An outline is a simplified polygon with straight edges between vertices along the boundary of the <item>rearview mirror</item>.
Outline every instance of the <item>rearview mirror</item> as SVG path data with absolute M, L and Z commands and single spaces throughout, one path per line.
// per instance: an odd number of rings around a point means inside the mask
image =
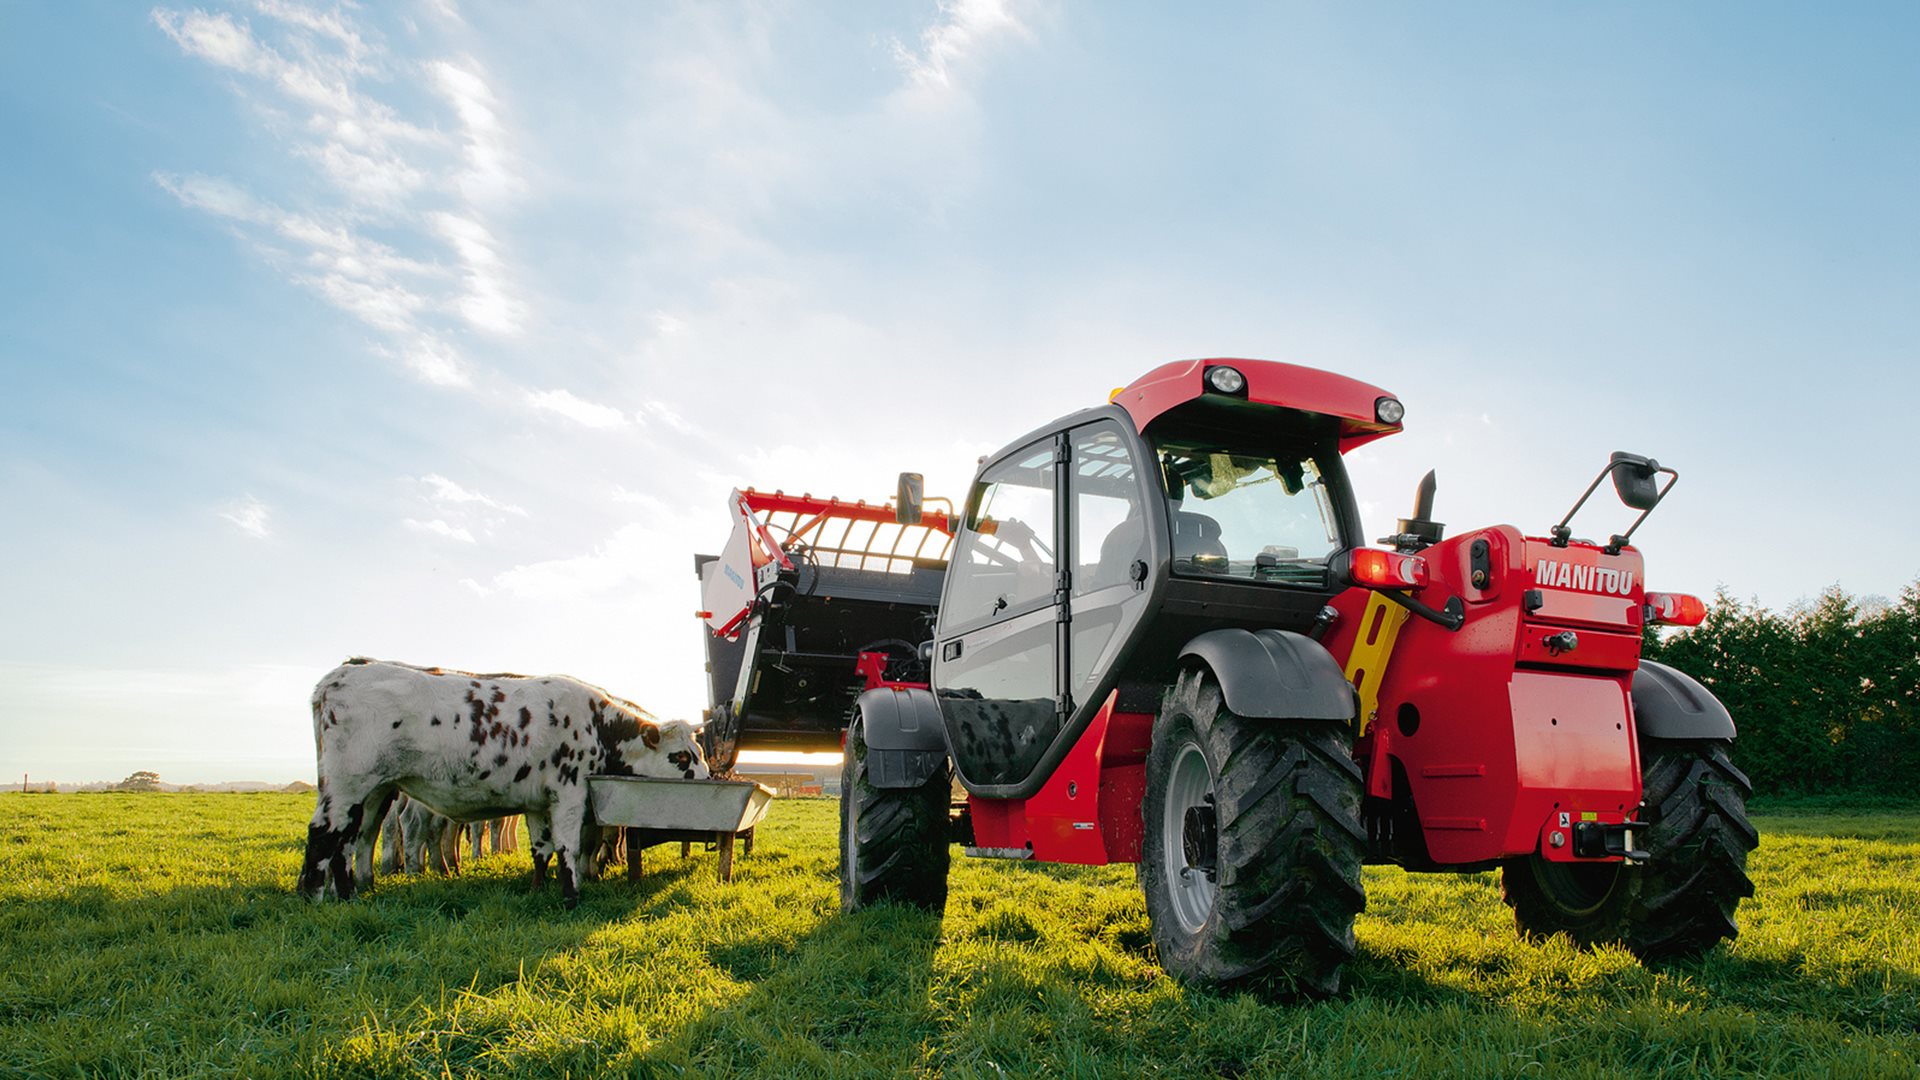
M 1659 501 L 1660 494 L 1656 477 L 1658 463 L 1650 458 L 1616 450 L 1611 456 L 1610 469 L 1617 494 L 1624 505 L 1632 509 L 1644 511 L 1649 510 Z
M 899 473 L 895 511 L 896 521 L 903 525 L 918 525 L 922 519 L 922 506 L 924 495 L 924 479 L 922 474 L 907 472 Z

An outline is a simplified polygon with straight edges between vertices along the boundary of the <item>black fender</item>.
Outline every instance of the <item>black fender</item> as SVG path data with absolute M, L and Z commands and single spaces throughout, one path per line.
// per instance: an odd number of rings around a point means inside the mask
M 1736 729 L 1729 711 L 1705 686 L 1690 676 L 1664 664 L 1643 660 L 1632 679 L 1631 696 L 1637 733 L 1644 737 L 1667 739 L 1735 739 Z
M 1356 697 L 1338 662 L 1320 644 L 1301 634 L 1272 628 L 1254 631 L 1232 628 L 1208 631 L 1193 638 L 1181 651 L 1181 662 L 1197 661 L 1205 665 L 1218 681 L 1228 709 L 1247 718 L 1352 721 L 1356 712 Z
M 879 788 L 916 788 L 947 768 L 948 748 L 942 720 L 934 695 L 927 689 L 882 687 L 862 692 L 855 704 L 866 743 L 868 782 Z

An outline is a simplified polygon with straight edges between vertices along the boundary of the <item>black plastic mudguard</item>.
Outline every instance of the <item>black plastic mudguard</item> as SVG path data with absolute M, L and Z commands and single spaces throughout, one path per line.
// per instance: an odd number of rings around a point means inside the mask
M 1356 708 L 1356 697 L 1339 664 L 1322 646 L 1302 634 L 1276 629 L 1250 630 L 1229 628 L 1204 632 L 1194 638 L 1182 649 L 1181 660 L 1196 659 L 1206 664 L 1220 684 L 1228 709 L 1248 718 L 1352 721 Z
M 910 788 L 919 786 L 947 768 L 948 753 L 945 734 L 937 704 L 930 690 L 914 688 L 901 689 L 881 687 L 862 693 L 856 702 L 867 747 L 868 782 L 878 788 Z
M 1734 739 L 1737 733 L 1730 712 L 1705 686 L 1687 674 L 1660 663 L 1643 660 L 1633 678 L 1631 695 L 1637 732 L 1640 736 L 1667 739 Z

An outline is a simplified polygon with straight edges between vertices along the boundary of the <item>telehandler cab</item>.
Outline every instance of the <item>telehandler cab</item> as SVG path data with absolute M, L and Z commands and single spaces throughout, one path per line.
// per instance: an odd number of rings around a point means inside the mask
M 1342 456 L 1401 429 L 1403 405 L 1386 391 L 1342 376 L 1283 363 L 1221 358 L 1165 364 L 1114 394 L 1109 404 L 1059 419 L 985 458 L 958 513 L 922 514 L 916 477 L 906 475 L 893 514 L 901 529 L 935 533 L 946 564 L 929 641 L 915 658 L 902 618 L 926 618 L 936 560 L 908 560 L 918 607 L 882 593 L 887 640 L 840 676 L 831 708 L 846 709 L 841 838 L 842 905 L 850 912 L 885 899 L 941 908 L 954 832 L 972 857 L 1094 864 L 1136 862 L 1160 963 L 1176 977 L 1216 986 L 1258 982 L 1309 995 L 1336 993 L 1364 900 L 1361 865 L 1388 862 L 1416 872 L 1498 869 L 1521 933 L 1624 944 L 1644 959 L 1696 955 L 1736 933 L 1735 906 L 1753 891 L 1743 867 L 1758 838 L 1743 809 L 1751 785 L 1731 763 L 1732 718 L 1699 682 L 1638 655 L 1647 623 L 1698 624 L 1705 607 L 1694 597 L 1648 591 L 1632 534 L 1678 477 L 1651 459 L 1617 452 L 1563 521 L 1538 538 L 1499 525 L 1448 538 L 1431 516 L 1432 474 L 1397 534 L 1367 547 Z M 757 562 L 759 587 L 741 613 L 758 633 L 785 620 L 785 638 L 847 623 L 804 614 L 831 591 L 782 559 Z M 1573 538 L 1571 519 L 1606 477 L 1639 519 L 1603 543 Z M 757 678 L 742 673 L 724 707 L 739 728 Z M 951 778 L 969 797 L 950 823 Z

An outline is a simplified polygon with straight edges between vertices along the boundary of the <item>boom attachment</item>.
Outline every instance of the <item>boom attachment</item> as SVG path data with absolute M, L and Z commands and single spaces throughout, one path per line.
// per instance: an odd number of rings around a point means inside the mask
M 952 541 L 950 514 L 925 508 L 918 524 L 901 524 L 892 505 L 748 489 L 731 493 L 734 530 L 721 556 L 695 556 L 702 585 L 710 704 L 703 736 L 712 768 L 730 768 L 739 749 L 838 750 L 856 693 L 877 685 L 925 684 L 925 666 L 917 646 L 929 637 Z

